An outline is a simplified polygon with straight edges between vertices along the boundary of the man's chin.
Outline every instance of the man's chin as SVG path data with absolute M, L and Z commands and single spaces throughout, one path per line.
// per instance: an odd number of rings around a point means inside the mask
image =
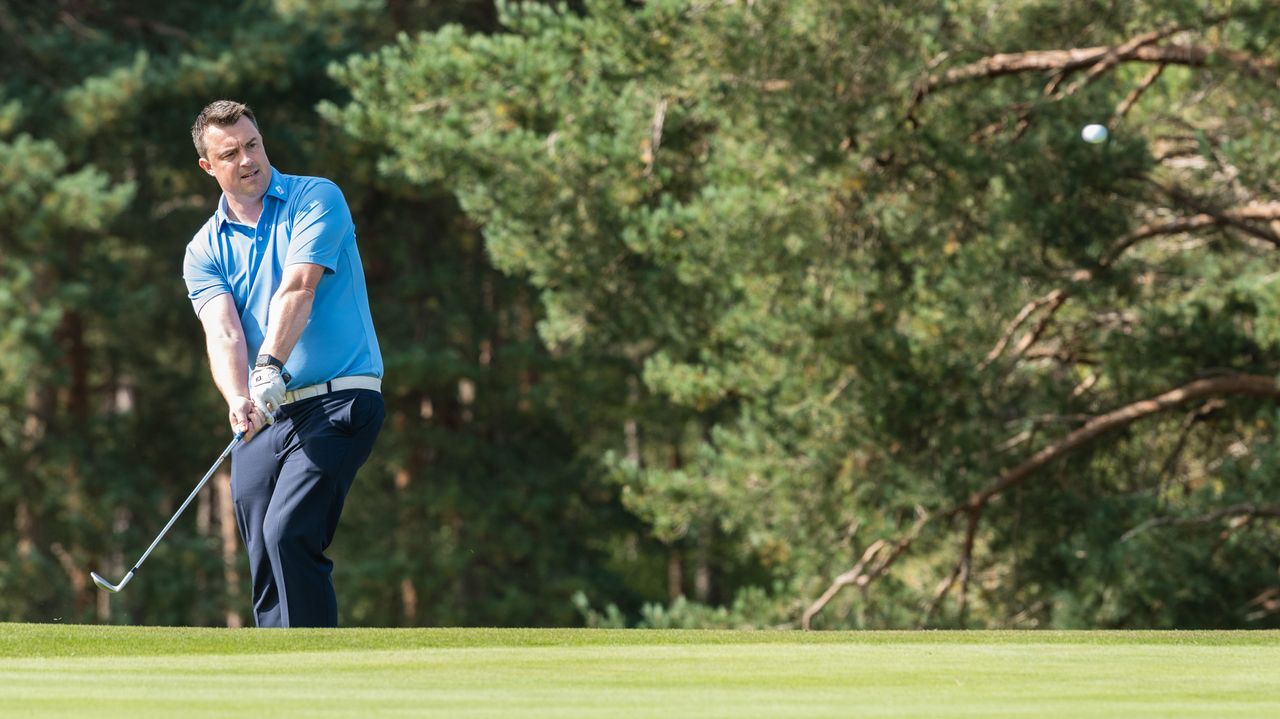
M 252 195 L 259 196 L 265 194 L 270 178 L 265 172 L 258 173 L 260 174 L 241 179 L 241 185 L 246 195 Z

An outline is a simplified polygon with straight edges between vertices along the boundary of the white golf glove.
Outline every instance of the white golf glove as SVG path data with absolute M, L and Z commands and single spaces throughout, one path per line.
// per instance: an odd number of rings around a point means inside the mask
M 254 368 L 250 380 L 250 398 L 269 424 L 274 424 L 276 413 L 284 403 L 287 389 L 285 380 L 282 376 L 279 368 L 272 366 L 265 366 Z

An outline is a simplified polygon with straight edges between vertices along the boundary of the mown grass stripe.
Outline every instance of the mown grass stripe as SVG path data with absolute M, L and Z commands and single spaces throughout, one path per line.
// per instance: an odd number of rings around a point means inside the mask
M 1100 719 L 1139 717 L 1280 717 L 1280 646 L 1240 642 L 1242 634 L 1179 636 L 1088 633 L 1092 641 L 1062 641 L 1084 635 L 924 632 L 833 635 L 815 641 L 802 634 L 768 633 L 769 642 L 733 641 L 734 633 L 676 632 L 598 632 L 582 630 L 347 630 L 336 632 L 277 632 L 150 629 L 124 631 L 108 631 L 116 643 L 178 635 L 194 642 L 199 651 L 158 655 L 23 656 L 0 659 L 0 715 L 22 717 L 210 717 L 260 714 L 275 717 L 597 717 L 605 719 L 640 717 L 1062 717 Z M 211 654 L 209 639 L 241 634 L 243 649 L 266 637 L 278 648 L 288 642 L 333 639 L 434 644 L 404 648 L 316 650 Z M 84 636 L 102 637 L 97 628 L 57 628 L 74 644 Z
M 431 648 L 497 647 L 772 644 L 832 644 L 895 645 L 930 643 L 982 645 L 1024 644 L 1069 645 L 1280 646 L 1280 631 L 1223 632 L 1205 631 L 1150 632 L 1146 631 L 905 631 L 829 632 L 753 631 L 539 629 L 457 628 L 391 629 L 311 629 L 277 630 L 165 627 L 137 627 L 0 623 L 0 657 L 119 656 L 355 651 Z

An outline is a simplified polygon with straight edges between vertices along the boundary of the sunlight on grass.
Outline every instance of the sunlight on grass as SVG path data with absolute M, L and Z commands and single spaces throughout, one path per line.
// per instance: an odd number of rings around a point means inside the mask
M 1198 716 L 1211 717 L 1280 716 L 1280 633 L 1148 632 L 888 632 L 842 633 L 444 629 L 401 630 L 365 629 L 285 631 L 0 625 L 0 705 L 17 715 L 80 716 L 91 706 L 96 716 L 222 716 L 261 712 L 273 716 L 294 716 L 637 717 L 642 716 L 761 717 L 878 716 L 891 717 L 1030 716 L 1063 717 Z

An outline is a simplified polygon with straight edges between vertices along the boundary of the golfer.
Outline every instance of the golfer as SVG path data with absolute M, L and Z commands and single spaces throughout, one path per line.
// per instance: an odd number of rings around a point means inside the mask
M 369 308 L 365 280 L 350 211 L 339 188 L 328 179 L 281 174 L 270 165 L 255 117 L 245 104 L 222 100 L 203 108 L 191 129 L 200 169 L 216 179 L 223 193 L 217 209 L 185 249 L 184 278 L 193 307 L 204 329 L 213 380 L 228 406 L 231 430 L 245 433 L 245 440 L 232 455 L 232 490 L 238 525 L 250 559 L 255 620 L 259 627 L 337 626 L 337 603 L 331 577 L 332 563 L 325 555 L 356 472 L 368 457 L 386 415 L 381 392 L 383 364 Z

